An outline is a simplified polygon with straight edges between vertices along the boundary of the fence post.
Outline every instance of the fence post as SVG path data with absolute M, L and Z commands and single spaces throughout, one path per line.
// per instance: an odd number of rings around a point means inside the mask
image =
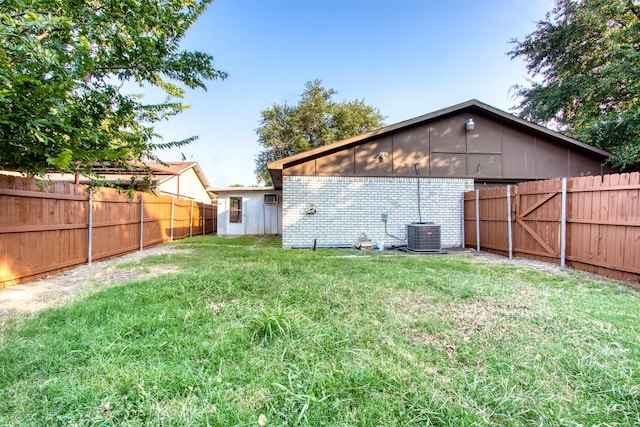
M 508 243 L 509 259 L 513 258 L 512 248 L 513 248 L 512 232 L 511 211 L 511 186 L 507 184 L 507 210 L 508 232 Z
M 481 247 L 480 242 L 480 221 L 479 214 L 480 216 L 479 199 L 479 190 L 476 190 L 476 207 L 475 205 L 476 211 L 476 234 L 477 250 L 479 253 Z
M 89 190 L 88 209 L 88 248 L 87 252 L 88 258 L 88 265 L 91 265 L 92 261 L 92 239 L 93 217 L 92 213 L 93 209 L 93 190 L 91 189 Z
M 143 232 L 144 212 L 144 199 L 142 193 L 140 196 L 140 251 L 144 250 L 143 249 L 144 243 Z
M 206 233 L 206 207 L 204 201 L 202 203 L 201 218 L 202 216 L 202 235 L 205 235 Z
M 190 232 L 189 237 L 192 237 L 193 235 L 193 200 L 191 200 L 190 218 Z
M 174 204 L 175 200 L 172 196 L 171 201 L 171 209 L 170 228 L 170 241 L 173 241 L 174 237 Z
M 465 196 L 464 198 L 465 194 L 463 191 L 462 196 L 462 201 L 461 199 L 462 210 L 461 217 L 462 227 L 461 234 L 462 238 L 462 242 L 461 247 L 465 249 Z
M 566 228 L 567 206 L 567 179 L 566 177 L 562 179 L 562 191 L 561 214 L 561 229 L 560 252 L 560 266 L 563 270 L 565 266 L 566 256 Z

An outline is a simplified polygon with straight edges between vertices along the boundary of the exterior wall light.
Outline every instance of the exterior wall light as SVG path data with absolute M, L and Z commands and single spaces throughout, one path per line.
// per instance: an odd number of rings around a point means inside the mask
M 470 131 L 474 129 L 475 124 L 473 120 L 473 119 L 470 118 L 465 121 L 465 127 L 467 131 Z
M 306 210 L 306 214 L 309 215 L 314 215 L 317 211 L 316 207 L 312 204 L 309 204 Z
M 389 152 L 388 152 L 382 151 L 384 152 L 380 152 L 373 157 L 379 162 L 382 162 L 384 159 L 385 158 L 389 156 Z

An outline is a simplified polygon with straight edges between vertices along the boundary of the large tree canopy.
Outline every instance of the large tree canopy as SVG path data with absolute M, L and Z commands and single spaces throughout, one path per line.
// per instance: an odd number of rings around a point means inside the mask
M 553 126 L 571 136 L 614 153 L 614 164 L 621 167 L 633 166 L 640 164 L 640 2 L 636 0 L 556 0 L 556 7 L 537 25 L 537 29 L 522 41 L 514 40 L 515 47 L 509 53 L 512 58 L 521 57 L 526 60 L 528 70 L 533 78 L 530 87 L 516 86 L 516 93 L 521 99 L 518 109 L 523 117 L 542 124 Z
M 298 104 L 294 106 L 285 103 L 281 105 L 275 104 L 270 108 L 261 112 L 260 126 L 256 131 L 259 143 L 265 149 L 257 156 L 255 173 L 258 180 L 270 184 L 271 180 L 267 167 L 267 163 L 292 155 L 383 127 L 384 119 L 378 109 L 365 104 L 363 100 L 336 102 L 331 99 L 338 93 L 333 89 L 325 89 L 320 80 L 307 82 Z
M 178 102 L 185 94 L 185 88 L 205 88 L 205 80 L 227 77 L 225 73 L 213 68 L 213 58 L 206 53 L 180 50 L 179 44 L 186 31 L 203 12 L 211 0 L 96 0 L 76 1 L 66 0 L 0 0 L 0 168 L 21 171 L 31 175 L 43 175 L 48 169 L 90 175 L 96 162 L 125 169 L 129 163 L 155 158 L 153 151 L 158 148 L 181 145 L 192 141 L 195 137 L 175 142 L 155 143 L 154 124 L 181 112 L 186 106 Z M 155 86 L 166 93 L 166 101 L 158 104 L 144 104 L 142 97 L 126 94 L 122 88 Z

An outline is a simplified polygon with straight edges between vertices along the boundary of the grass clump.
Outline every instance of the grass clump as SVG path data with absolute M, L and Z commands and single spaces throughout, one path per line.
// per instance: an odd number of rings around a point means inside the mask
M 246 326 L 252 338 L 262 344 L 267 344 L 272 341 L 279 338 L 284 339 L 291 339 L 296 327 L 296 321 L 294 317 L 285 312 L 278 303 L 275 307 L 263 307 L 248 315 L 243 318 L 243 322 Z
M 182 251 L 176 256 L 149 257 L 124 268 L 157 268 L 169 260 L 176 268 L 166 274 L 88 293 L 74 302 L 5 324 L 0 336 L 0 425 L 165 426 L 175 425 L 254 426 L 262 413 L 270 426 L 308 426 L 591 425 L 640 425 L 640 295 L 637 288 L 576 272 L 547 273 L 530 266 L 508 264 L 473 255 L 422 257 L 390 252 L 374 252 L 281 250 L 279 239 L 206 237 L 187 239 L 174 244 Z

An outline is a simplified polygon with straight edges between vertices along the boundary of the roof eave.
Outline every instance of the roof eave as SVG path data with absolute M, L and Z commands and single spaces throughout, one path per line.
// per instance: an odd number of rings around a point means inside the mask
M 338 151 L 350 145 L 359 145 L 374 137 L 393 132 L 399 129 L 410 127 L 431 120 L 471 108 L 475 108 L 495 115 L 501 118 L 547 135 L 552 138 L 558 139 L 584 150 L 600 155 L 605 158 L 611 157 L 612 153 L 598 148 L 526 120 L 483 103 L 474 99 L 442 109 L 369 132 L 297 154 L 271 162 L 267 166 L 275 183 L 279 179 L 281 184 L 282 169 L 287 166 L 314 158 L 333 151 Z M 280 171 L 279 176 L 274 176 L 276 172 Z
M 196 162 L 182 169 L 177 172 L 172 172 L 157 174 L 157 176 L 166 175 L 166 176 L 158 181 L 161 184 L 176 176 L 180 176 L 190 169 L 194 169 L 194 171 L 205 189 L 209 187 L 209 184 L 205 176 L 198 163 Z
M 243 192 L 267 192 L 277 190 L 276 186 L 266 186 L 264 187 L 207 187 L 207 191 L 215 193 L 222 193 Z

